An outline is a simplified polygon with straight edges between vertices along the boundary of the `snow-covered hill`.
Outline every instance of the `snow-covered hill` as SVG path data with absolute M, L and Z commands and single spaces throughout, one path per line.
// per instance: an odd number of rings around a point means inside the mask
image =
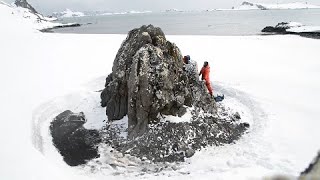
M 77 17 L 81 17 L 85 16 L 85 13 L 81 12 L 73 11 L 69 9 L 67 9 L 61 12 L 54 12 L 52 16 L 55 17 L 60 18 L 64 18 Z
M 280 9 L 319 9 L 320 7 L 320 6 L 309 4 L 301 2 L 295 2 L 295 3 L 279 4 L 261 4 L 260 5 L 266 7 L 264 8 L 272 10 L 275 9 L 273 10 Z M 256 4 L 258 5 L 260 4 L 258 4 Z
M 320 6 L 301 2 L 290 3 L 282 4 L 271 4 L 257 3 L 253 3 L 245 1 L 238 7 L 231 9 L 215 9 L 218 10 L 277 10 L 296 9 L 319 9 L 320 7 Z
M 4 2 L 0 1 L 0 10 L 4 15 L 0 17 L 0 22 L 5 26 L 8 26 L 9 24 L 13 26 L 12 28 L 15 29 L 22 29 L 31 30 L 29 29 L 39 30 L 48 29 L 56 27 L 67 26 L 73 25 L 75 23 L 61 24 L 63 23 L 51 22 L 57 19 L 56 18 L 48 17 L 43 16 L 42 14 L 36 13 L 31 12 L 31 10 L 24 8 L 15 6 L 14 4 L 11 5 Z M 6 24 L 4 24 L 1 22 L 6 22 Z M 4 30 L 7 28 L 1 28 Z M 19 23 L 16 22 L 21 22 Z

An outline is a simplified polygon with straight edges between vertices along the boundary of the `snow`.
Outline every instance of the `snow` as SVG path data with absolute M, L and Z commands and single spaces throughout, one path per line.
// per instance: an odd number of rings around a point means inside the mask
M 162 115 L 160 118 L 161 121 L 165 122 L 168 121 L 166 122 L 177 123 L 186 122 L 190 122 L 190 121 L 192 117 L 191 111 L 194 109 L 192 108 L 185 107 L 187 108 L 187 112 L 182 116 L 181 117 L 177 116 L 167 115 Z
M 268 9 L 316 9 L 320 8 L 320 6 L 309 4 L 301 2 L 297 2 L 293 3 L 279 4 L 259 4 L 267 8 Z
M 100 147 L 103 154 L 99 161 L 90 161 L 88 165 L 73 168 L 66 165 L 52 144 L 48 130 L 48 126 L 52 118 L 67 108 L 76 111 L 84 111 L 88 120 L 87 128 L 99 128 L 103 124 L 105 109 L 99 106 L 99 90 L 103 89 L 105 76 L 110 73 L 115 55 L 126 35 L 45 34 L 34 30 L 39 26 L 33 20 L 23 18 L 10 7 L 0 4 L 0 22 L 4 25 L 0 28 L 1 86 L 1 113 L 0 140 L 1 144 L 0 155 L 1 160 L 0 171 L 1 179 L 106 179 L 149 179 L 225 179 L 257 179 L 276 174 L 285 174 L 296 176 L 309 164 L 320 148 L 319 130 L 320 85 L 319 81 L 320 71 L 320 41 L 296 36 L 232 36 L 167 36 L 167 39 L 177 44 L 183 54 L 190 54 L 192 59 L 208 60 L 211 67 L 211 77 L 215 93 L 226 94 L 224 104 L 240 112 L 242 118 L 251 124 L 249 132 L 236 143 L 219 147 L 209 147 L 197 153 L 185 163 L 171 164 L 172 169 L 156 173 L 144 173 L 134 165 L 138 160 L 110 155 L 111 147 Z M 121 167 L 114 169 L 106 163 L 114 161 Z M 198 64 L 204 63 L 198 60 Z
M 43 15 L 39 14 L 34 14 L 30 12 L 31 11 L 25 8 L 17 7 L 14 5 L 10 5 L 0 1 L 0 10 L 2 14 L 6 14 L 5 16 L 1 16 L 0 18 L 0 22 L 3 22 L 7 23 L 2 25 L 12 26 L 12 29 L 8 28 L 4 28 L 3 30 L 7 30 L 12 31 L 13 29 L 18 31 L 23 30 L 30 31 L 31 29 L 36 30 L 40 30 L 50 28 L 54 28 L 52 27 L 63 25 L 62 23 L 50 22 L 57 19 L 53 18 L 45 17 Z M 72 24 L 74 23 L 68 23 L 70 24 L 68 25 Z
M 320 26 L 309 26 L 311 25 L 307 26 L 302 24 L 303 23 L 295 22 L 287 22 L 289 23 L 279 24 L 275 27 L 285 28 L 289 28 L 285 30 L 288 32 L 294 32 L 298 33 L 303 32 L 320 32 Z
M 78 17 L 82 17 L 86 15 L 82 12 L 75 12 L 67 8 L 67 9 L 61 12 L 54 12 L 53 15 L 54 17 L 61 18 L 65 18 Z
M 292 32 L 320 32 L 320 26 L 308 26 L 302 25 L 300 26 L 292 26 L 291 28 L 287 29 L 287 31 Z
M 316 5 L 314 5 L 302 2 L 295 2 L 293 3 L 274 4 L 255 3 L 247 3 L 240 5 L 240 6 L 233 9 L 215 9 L 217 10 L 224 11 L 237 10 L 235 11 L 242 10 L 277 10 L 296 9 L 319 9 L 320 7 L 320 6 Z M 253 5 L 250 5 L 251 4 Z

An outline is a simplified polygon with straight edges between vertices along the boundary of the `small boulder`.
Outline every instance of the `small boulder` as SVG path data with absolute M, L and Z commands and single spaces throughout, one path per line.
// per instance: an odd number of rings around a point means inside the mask
M 51 122 L 50 129 L 51 134 L 53 139 L 53 143 L 63 157 L 64 161 L 71 166 L 75 166 L 83 164 L 88 160 L 99 157 L 97 145 L 101 142 L 101 138 L 99 132 L 96 130 L 89 130 L 84 128 L 82 124 L 86 123 L 86 118 L 82 112 L 78 113 L 74 113 L 68 110 L 60 114 Z

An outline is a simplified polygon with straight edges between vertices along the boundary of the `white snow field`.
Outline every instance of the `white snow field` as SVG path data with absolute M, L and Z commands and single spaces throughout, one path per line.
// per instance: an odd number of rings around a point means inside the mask
M 87 128 L 100 128 L 103 124 L 105 109 L 99 107 L 99 91 L 104 85 L 104 78 L 110 73 L 115 55 L 126 35 L 46 34 L 34 31 L 36 25 L 14 14 L 0 3 L 0 71 L 1 93 L 0 160 L 0 179 L 32 179 L 37 180 L 76 179 L 80 180 L 95 179 L 259 179 L 277 174 L 285 174 L 295 177 L 306 168 L 320 148 L 319 134 L 320 80 L 320 41 L 296 36 L 235 36 L 231 37 L 219 36 L 166 36 L 170 41 L 176 43 L 184 55 L 188 54 L 201 65 L 205 60 L 210 62 L 212 83 L 216 93 L 223 93 L 227 96 L 223 104 L 239 112 L 244 120 L 252 124 L 247 134 L 234 144 L 217 147 L 209 147 L 198 152 L 184 163 L 169 164 L 170 169 L 158 172 L 144 172 L 137 162 L 127 157 L 111 156 L 107 147 L 101 146 L 102 157 L 91 161 L 86 165 L 78 167 L 70 167 L 63 162 L 62 158 L 52 144 L 48 127 L 52 118 L 67 108 L 77 112 L 82 111 L 88 116 Z M 111 168 L 110 163 L 116 164 L 118 168 Z M 157 168 L 157 165 L 150 165 L 150 168 Z

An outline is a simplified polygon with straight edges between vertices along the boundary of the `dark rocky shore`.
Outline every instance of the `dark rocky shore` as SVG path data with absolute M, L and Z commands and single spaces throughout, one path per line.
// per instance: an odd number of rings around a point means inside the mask
M 287 34 L 294 35 L 298 35 L 304 37 L 318 39 L 320 39 L 320 31 L 302 32 L 294 32 L 288 31 L 290 28 L 289 23 L 285 22 L 282 22 L 273 27 L 274 26 L 268 26 L 263 29 L 262 30 L 263 33 L 266 33 L 263 35 L 271 35 L 278 34 L 283 35 Z
M 82 25 L 78 23 L 73 23 L 71 24 L 64 24 L 58 25 L 53 27 L 40 30 L 42 32 L 48 33 L 52 33 L 54 29 L 66 28 L 75 27 L 79 27 Z

